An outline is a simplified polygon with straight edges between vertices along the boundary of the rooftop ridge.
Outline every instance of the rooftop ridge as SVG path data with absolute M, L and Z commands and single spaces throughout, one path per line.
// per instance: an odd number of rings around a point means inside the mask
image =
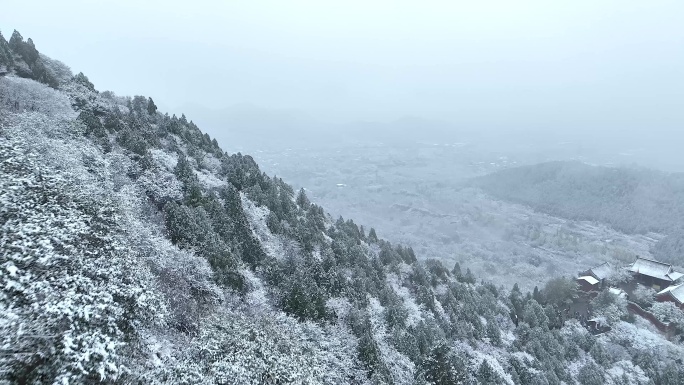
M 653 262 L 664 265 L 672 267 L 674 265 L 665 262 L 659 261 L 655 259 L 639 256 L 637 256 L 637 260 L 635 260 L 635 262 L 640 259 L 648 261 Z M 606 263 L 608 262 L 603 262 Z

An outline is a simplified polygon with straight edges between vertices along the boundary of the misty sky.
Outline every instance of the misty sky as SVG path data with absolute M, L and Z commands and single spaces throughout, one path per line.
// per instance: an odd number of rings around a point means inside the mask
M 334 1 L 131 1 L 26 0 L 4 3 L 0 12 L 0 28 L 7 39 L 15 27 L 26 37 L 32 37 L 41 52 L 65 62 L 76 72 L 83 71 L 100 90 L 109 89 L 124 95 L 142 94 L 152 96 L 159 105 L 178 113 L 192 104 L 215 108 L 249 105 L 267 109 L 296 111 L 323 121 L 388 120 L 409 116 L 437 119 L 475 127 L 539 128 L 552 127 L 595 129 L 677 130 L 684 125 L 684 1 L 402 1 L 356 0 Z

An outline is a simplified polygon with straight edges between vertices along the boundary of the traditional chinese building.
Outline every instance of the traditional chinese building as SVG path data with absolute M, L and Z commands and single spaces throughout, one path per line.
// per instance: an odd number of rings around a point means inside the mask
M 599 282 L 595 277 L 588 275 L 584 276 L 577 277 L 577 282 L 579 286 L 580 290 L 587 292 L 595 291 L 599 291 L 600 287 Z
M 612 267 L 606 262 L 590 269 L 580 273 L 580 277 L 588 276 L 592 277 L 598 281 L 598 287 L 601 289 L 606 286 L 606 280 L 612 273 Z
M 681 284 L 670 286 L 663 290 L 657 293 L 656 298 L 659 302 L 672 302 L 676 304 L 680 309 L 684 310 L 684 283 Z
M 630 265 L 628 269 L 633 273 L 636 280 L 640 283 L 653 288 L 657 290 L 661 290 L 677 283 L 684 275 L 683 273 L 674 270 L 672 265 L 658 261 L 641 257 L 637 257 L 636 261 Z

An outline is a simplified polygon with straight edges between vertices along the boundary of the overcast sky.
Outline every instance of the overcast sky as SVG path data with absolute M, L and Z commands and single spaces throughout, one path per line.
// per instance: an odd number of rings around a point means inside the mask
M 162 106 L 177 111 L 192 105 L 221 108 L 247 103 L 260 108 L 298 111 L 324 121 L 389 120 L 409 116 L 437 119 L 473 126 L 614 128 L 676 130 L 684 126 L 684 1 L 546 1 L 400 1 L 358 0 L 268 1 L 132 1 L 25 0 L 4 3 L 0 12 L 0 28 L 7 39 L 16 28 L 26 37 L 32 37 L 41 52 L 67 63 L 75 72 L 83 71 L 100 90 L 111 89 L 118 94 L 151 96 Z

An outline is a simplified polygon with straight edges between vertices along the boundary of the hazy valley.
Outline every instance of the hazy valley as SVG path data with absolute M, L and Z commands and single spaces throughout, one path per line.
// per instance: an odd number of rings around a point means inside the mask
M 328 208 L 333 215 L 341 215 L 367 227 L 373 226 L 389 239 L 412 246 L 424 258 L 438 258 L 448 266 L 456 262 L 471 269 L 477 276 L 511 287 L 515 282 L 529 290 L 553 277 L 574 276 L 577 272 L 606 261 L 620 266 L 632 263 L 636 255 L 649 257 L 651 248 L 664 237 L 664 233 L 625 234 L 600 221 L 585 221 L 553 216 L 524 205 L 503 201 L 483 191 L 471 182 L 475 178 L 511 168 L 566 156 L 591 160 L 586 154 L 533 151 L 509 152 L 492 150 L 482 145 L 455 142 L 446 144 L 418 143 L 400 145 L 369 143 L 336 147 L 332 145 L 302 149 L 293 148 L 280 151 L 255 149 L 251 152 L 266 170 L 306 189 L 313 200 Z

